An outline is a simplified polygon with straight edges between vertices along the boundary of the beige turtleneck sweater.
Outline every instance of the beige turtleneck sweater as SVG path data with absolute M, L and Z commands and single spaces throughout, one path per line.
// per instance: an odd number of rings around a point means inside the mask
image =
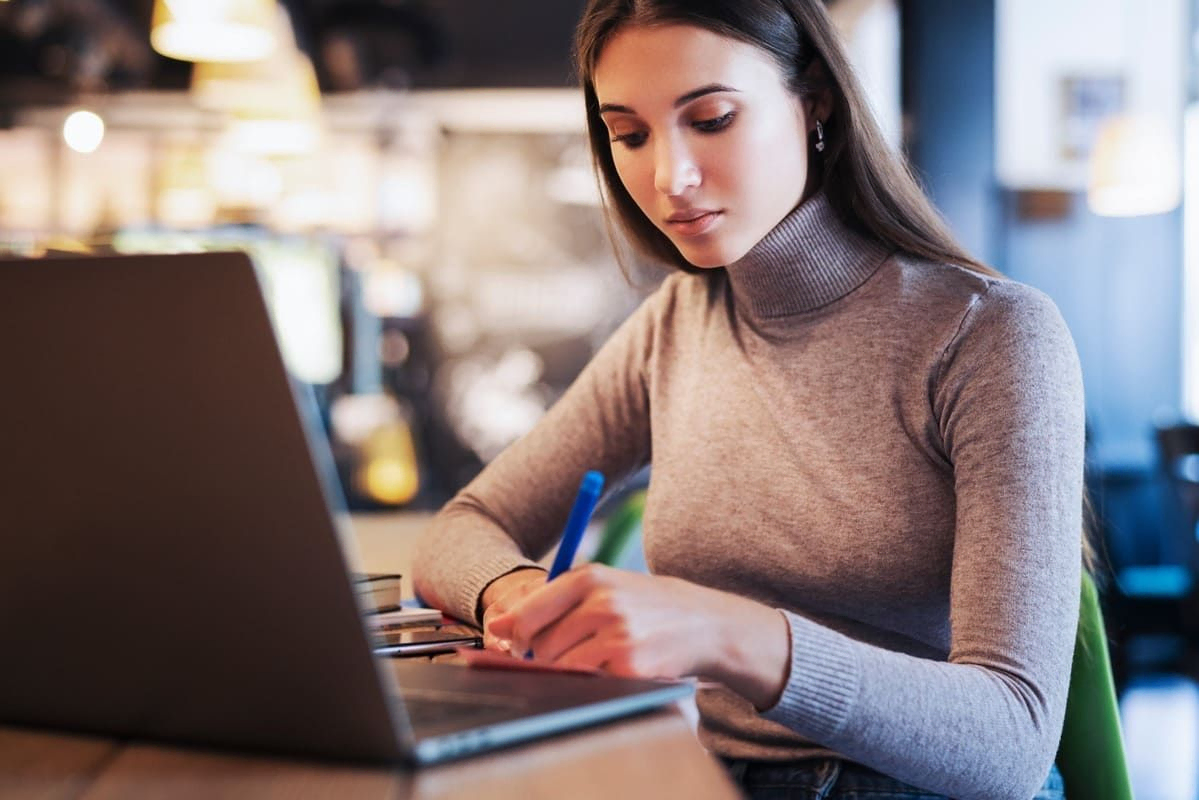
M 780 761 L 834 753 L 928 790 L 963 798 L 1030 798 L 1042 783 L 1054 756 L 1062 724 L 1078 610 L 1084 413 L 1079 365 L 1070 335 L 1050 299 L 1022 284 L 897 255 L 847 229 L 820 194 L 796 209 L 737 264 L 702 275 L 674 274 L 623 324 L 534 430 L 506 451 L 442 510 L 422 540 L 416 563 L 417 590 L 430 602 L 462 618 L 472 618 L 485 584 L 553 549 L 583 472 L 598 468 L 612 481 L 653 460 L 643 535 L 650 570 L 739 594 L 783 611 L 791 625 L 791 672 L 778 705 L 761 714 L 729 690 L 700 691 L 701 739 L 711 750 L 727 756 Z

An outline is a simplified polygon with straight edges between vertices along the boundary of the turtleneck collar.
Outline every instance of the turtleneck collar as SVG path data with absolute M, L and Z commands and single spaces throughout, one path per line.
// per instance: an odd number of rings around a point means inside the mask
M 892 249 L 851 231 L 839 218 L 822 191 L 800 204 L 743 257 L 726 268 L 737 305 L 756 321 L 763 322 L 815 310 L 844 296 L 865 282 L 889 255 Z

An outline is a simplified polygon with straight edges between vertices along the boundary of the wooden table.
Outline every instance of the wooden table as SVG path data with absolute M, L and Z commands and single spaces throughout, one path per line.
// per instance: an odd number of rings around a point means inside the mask
M 698 743 L 688 718 L 694 714 L 694 706 L 682 705 L 462 761 L 419 770 L 349 765 L 165 746 L 160 744 L 0 726 L 0 800 L 78 798 L 97 800 L 146 797 L 185 800 L 192 798 L 330 798 L 334 800 L 424 798 L 455 798 L 625 800 L 642 797 L 675 797 L 700 800 L 740 796 L 717 762 Z M 357 518 L 353 521 L 362 566 L 368 570 L 410 573 L 412 544 L 429 516 L 400 514 Z
M 218 798 L 313 798 L 398 800 L 402 798 L 486 798 L 524 800 L 559 798 L 607 800 L 643 797 L 732 798 L 740 796 L 715 760 L 700 747 L 682 713 L 668 708 L 642 716 L 458 762 L 418 770 L 334 764 L 190 749 L 69 734 L 0 727 L 0 798 L 55 800 L 61 798 L 116 799 L 146 797 L 180 800 Z

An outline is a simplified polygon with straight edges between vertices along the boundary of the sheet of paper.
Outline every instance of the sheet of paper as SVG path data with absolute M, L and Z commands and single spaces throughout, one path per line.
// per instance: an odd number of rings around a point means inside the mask
M 459 647 L 453 656 L 453 661 L 473 668 L 571 673 L 590 675 L 599 675 L 606 674 L 602 670 L 586 668 L 571 668 L 560 666 L 550 662 L 533 659 L 523 659 L 500 651 Z M 720 689 L 724 686 L 717 682 L 688 677 L 673 679 L 657 679 L 665 683 L 690 683 L 697 689 Z
M 456 653 L 467 666 L 474 668 L 533 671 L 566 672 L 595 675 L 600 674 L 599 670 L 583 668 L 569 668 L 557 665 L 551 662 L 534 659 L 522 659 L 509 654 L 496 651 L 468 648 L 458 648 Z

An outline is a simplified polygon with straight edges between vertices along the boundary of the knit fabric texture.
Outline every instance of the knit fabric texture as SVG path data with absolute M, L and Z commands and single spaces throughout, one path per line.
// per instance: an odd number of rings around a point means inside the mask
M 473 620 L 481 591 L 493 579 L 542 557 L 555 546 L 583 472 L 600 469 L 611 481 L 653 462 L 642 537 L 650 571 L 739 594 L 779 610 L 789 622 L 791 661 L 786 688 L 776 706 L 761 712 L 727 689 L 700 690 L 700 738 L 710 750 L 729 757 L 778 761 L 837 754 L 925 789 L 955 797 L 1028 800 L 1044 780 L 1056 751 L 1063 719 L 1078 611 L 1084 428 L 1083 390 L 1077 354 L 1059 311 L 1045 295 L 1023 284 L 893 252 L 843 224 L 822 194 L 800 205 L 737 263 L 701 274 L 674 274 L 625 321 L 533 431 L 505 451 L 439 513 L 418 546 L 415 572 L 421 596 L 455 616 Z

